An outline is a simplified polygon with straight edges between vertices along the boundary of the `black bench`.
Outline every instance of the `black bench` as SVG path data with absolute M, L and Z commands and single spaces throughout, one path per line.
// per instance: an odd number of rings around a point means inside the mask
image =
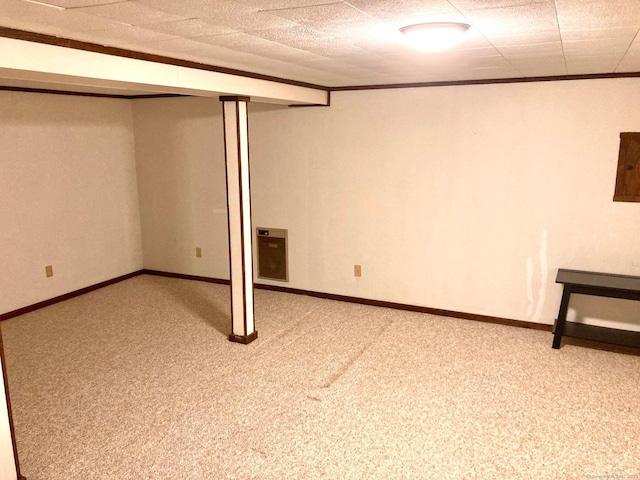
M 563 336 L 566 336 L 633 347 L 640 347 L 640 332 L 592 326 L 570 322 L 566 322 L 566 318 L 571 294 L 578 294 L 640 301 L 640 277 L 563 269 L 559 269 L 556 279 L 556 283 L 564 284 L 562 298 L 558 315 L 555 324 L 552 348 L 559 350 Z

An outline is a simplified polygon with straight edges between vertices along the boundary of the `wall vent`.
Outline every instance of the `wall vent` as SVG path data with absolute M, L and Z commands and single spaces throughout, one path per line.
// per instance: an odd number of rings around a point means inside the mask
M 286 229 L 264 228 L 256 228 L 258 251 L 258 278 L 261 278 L 288 282 L 288 263 L 287 244 L 288 232 Z

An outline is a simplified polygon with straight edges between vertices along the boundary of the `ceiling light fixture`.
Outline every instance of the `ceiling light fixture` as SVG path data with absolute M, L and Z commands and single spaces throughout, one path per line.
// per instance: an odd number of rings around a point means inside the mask
M 400 28 L 400 32 L 404 34 L 411 45 L 420 50 L 427 51 L 441 51 L 452 47 L 461 42 L 465 33 L 471 26 L 465 23 L 447 22 L 435 22 L 410 25 Z

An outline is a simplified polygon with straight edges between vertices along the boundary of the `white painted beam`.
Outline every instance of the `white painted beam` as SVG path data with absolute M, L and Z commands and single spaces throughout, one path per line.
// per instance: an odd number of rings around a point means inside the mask
M 288 84 L 267 80 L 129 58 L 9 38 L 0 38 L 0 78 L 30 81 L 60 83 L 85 87 L 91 86 L 127 90 L 144 90 L 150 93 L 165 94 L 178 94 L 210 97 L 224 95 L 250 96 L 254 100 L 278 103 L 327 105 L 328 93 L 322 89 Z

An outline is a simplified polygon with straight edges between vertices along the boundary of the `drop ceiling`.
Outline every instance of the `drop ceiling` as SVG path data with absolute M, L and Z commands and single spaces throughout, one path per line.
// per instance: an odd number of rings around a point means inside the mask
M 348 1 L 298 0 L 0 0 L 0 26 L 102 45 L 331 87 L 495 79 L 530 77 L 640 72 L 640 0 L 352 0 Z M 410 49 L 398 29 L 404 25 L 432 21 L 464 22 L 471 25 L 462 44 L 447 52 L 423 53 Z

